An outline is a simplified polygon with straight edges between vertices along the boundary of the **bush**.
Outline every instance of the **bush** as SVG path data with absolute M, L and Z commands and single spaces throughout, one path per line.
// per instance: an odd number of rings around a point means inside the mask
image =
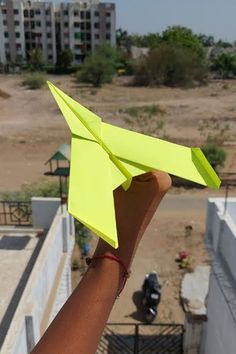
M 59 186 L 58 182 L 45 182 L 47 183 L 34 184 L 26 186 L 24 186 L 21 190 L 14 192 L 10 192 L 0 193 L 0 198 L 1 200 L 12 201 L 18 200 L 23 201 L 30 201 L 33 196 L 38 197 L 60 197 L 60 193 Z
M 85 59 L 84 63 L 81 68 L 77 75 L 77 80 L 80 82 L 85 82 L 93 84 L 94 87 L 100 87 L 103 83 L 107 83 L 111 82 L 114 74 L 115 74 L 116 62 L 116 55 L 115 50 L 111 47 L 107 45 L 100 45 L 95 52 Z
M 22 85 L 24 86 L 28 86 L 26 87 L 33 90 L 38 89 L 39 89 L 46 83 L 46 79 L 44 75 L 40 73 L 33 73 L 26 76 L 27 77 L 23 80 Z
M 219 166 L 223 166 L 226 159 L 226 153 L 224 149 L 215 145 L 216 144 L 207 144 L 202 147 L 202 150 L 207 159 L 214 169 L 215 169 Z
M 141 60 L 136 67 L 135 73 L 134 84 L 148 86 L 146 85 L 155 86 L 161 85 L 172 86 L 180 86 L 184 87 L 193 85 L 195 83 L 204 83 L 206 76 L 206 67 L 203 62 L 203 61 L 195 52 L 190 49 L 170 44 L 163 44 L 149 52 L 149 55 Z
M 221 78 L 225 79 L 230 78 L 236 75 L 236 56 L 235 54 L 227 53 L 223 53 L 220 55 L 212 61 L 211 70 L 217 73 Z

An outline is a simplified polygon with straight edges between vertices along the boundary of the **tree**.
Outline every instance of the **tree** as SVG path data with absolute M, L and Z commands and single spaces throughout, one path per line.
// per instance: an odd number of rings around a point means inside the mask
M 32 49 L 29 53 L 29 64 L 31 65 L 31 69 L 34 71 L 37 71 L 41 69 L 43 64 L 43 60 L 42 53 L 39 49 Z
M 222 40 L 218 40 L 220 41 L 217 41 L 215 45 L 217 46 L 215 47 L 227 48 L 231 48 L 232 46 L 232 44 L 228 42 Z
M 106 44 L 99 46 L 95 52 L 86 58 L 82 66 L 81 70 L 77 76 L 78 81 L 86 82 L 91 83 L 96 87 L 100 87 L 104 83 L 111 82 L 113 76 L 115 72 L 116 64 L 116 54 L 115 49 L 110 46 Z
M 236 75 L 236 55 L 231 53 L 222 53 L 212 61 L 211 70 L 218 73 L 222 78 L 226 79 Z
M 57 65 L 56 63 L 57 68 L 65 72 L 66 72 L 69 67 L 71 66 L 73 59 L 73 51 L 72 53 L 71 49 L 63 49 L 63 50 L 59 52 L 57 60 Z
M 157 48 L 150 51 L 147 57 L 143 58 L 137 66 L 135 76 L 134 83 L 138 85 L 147 85 L 156 86 L 160 85 L 175 86 L 188 86 L 196 82 L 202 83 L 206 76 L 206 69 L 203 62 L 195 52 L 187 48 L 177 46 L 173 44 L 167 44 L 163 43 Z
M 208 36 L 204 34 L 199 34 L 198 37 L 204 47 L 213 47 L 215 45 L 215 41 L 213 36 Z
M 126 30 L 123 30 L 120 28 L 116 30 L 116 42 L 118 47 L 121 48 L 121 47 L 125 48 L 128 53 L 130 52 L 131 47 L 133 43 L 132 42 L 132 38 L 128 33 Z
M 219 147 L 214 144 L 207 144 L 202 147 L 202 150 L 209 162 L 215 170 L 218 166 L 223 166 L 226 159 L 226 153 L 224 149 Z
M 189 49 L 197 54 L 200 58 L 204 58 L 205 54 L 205 52 L 202 44 L 200 39 L 199 39 L 197 35 L 194 34 L 192 30 L 185 27 L 177 26 L 171 26 L 173 27 L 168 27 L 162 34 L 162 41 L 163 41 L 169 44 L 176 45 Z

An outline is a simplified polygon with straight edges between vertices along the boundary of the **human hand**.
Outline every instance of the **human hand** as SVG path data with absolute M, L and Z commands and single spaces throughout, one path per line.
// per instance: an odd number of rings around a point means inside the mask
M 115 204 L 117 228 L 119 244 L 119 248 L 116 250 L 102 240 L 99 240 L 95 255 L 107 253 L 112 254 L 121 259 L 128 270 L 129 268 L 139 243 L 160 202 L 171 186 L 171 178 L 167 173 L 156 171 L 157 172 L 147 173 L 134 178 L 130 187 L 126 192 L 121 186 L 114 191 L 114 200 Z

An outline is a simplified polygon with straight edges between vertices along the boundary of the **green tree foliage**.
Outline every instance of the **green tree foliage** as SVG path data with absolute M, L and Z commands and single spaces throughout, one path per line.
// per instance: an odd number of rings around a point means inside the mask
M 73 51 L 72 53 L 71 49 L 63 49 L 63 50 L 59 52 L 57 60 L 57 65 L 56 63 L 57 69 L 58 69 L 64 72 L 66 72 L 71 65 L 73 60 Z
M 216 47 L 227 48 L 232 48 L 233 45 L 231 43 L 221 40 L 220 40 L 215 43 Z
M 236 75 L 236 55 L 231 53 L 222 53 L 222 54 L 217 57 L 218 58 L 213 59 L 211 66 L 211 70 L 215 72 L 223 78 L 226 79 L 235 75 Z
M 32 71 L 37 71 L 42 69 L 43 63 L 43 59 L 42 52 L 38 49 L 32 49 L 29 53 L 29 61 L 30 67 Z
M 213 47 L 215 45 L 215 41 L 213 36 L 208 36 L 204 34 L 199 34 L 198 37 L 201 42 L 204 48 L 205 47 Z
M 134 84 L 141 85 L 147 85 L 156 86 L 160 85 L 175 86 L 191 86 L 194 82 L 203 83 L 206 76 L 206 69 L 201 58 L 200 59 L 197 53 L 188 48 L 180 47 L 173 44 L 162 44 L 157 48 L 151 50 L 148 56 L 142 59 L 136 67 Z
M 194 34 L 192 30 L 185 27 L 177 26 L 171 26 L 173 27 L 168 27 L 162 34 L 162 41 L 169 44 L 181 46 L 181 47 L 189 49 L 193 52 L 197 54 L 200 58 L 204 58 L 205 52 L 201 41 L 198 36 Z
M 78 81 L 91 83 L 95 87 L 100 87 L 103 83 L 107 83 L 112 81 L 113 75 L 115 74 L 116 64 L 116 51 L 110 46 L 105 44 L 98 47 L 96 51 L 88 57 L 86 58 L 77 76 Z
M 208 160 L 214 169 L 215 169 L 219 166 L 223 166 L 226 159 L 226 153 L 224 149 L 215 145 L 216 144 L 207 144 L 202 147 L 202 150 Z

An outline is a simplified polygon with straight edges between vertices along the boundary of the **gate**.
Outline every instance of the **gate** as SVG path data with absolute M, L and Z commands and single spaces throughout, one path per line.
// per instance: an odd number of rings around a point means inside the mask
M 19 225 L 26 226 L 31 225 L 31 202 L 23 201 L 0 201 L 0 225 Z
M 96 354 L 169 354 L 183 354 L 183 335 L 184 327 L 180 324 L 107 324 L 97 350 Z

